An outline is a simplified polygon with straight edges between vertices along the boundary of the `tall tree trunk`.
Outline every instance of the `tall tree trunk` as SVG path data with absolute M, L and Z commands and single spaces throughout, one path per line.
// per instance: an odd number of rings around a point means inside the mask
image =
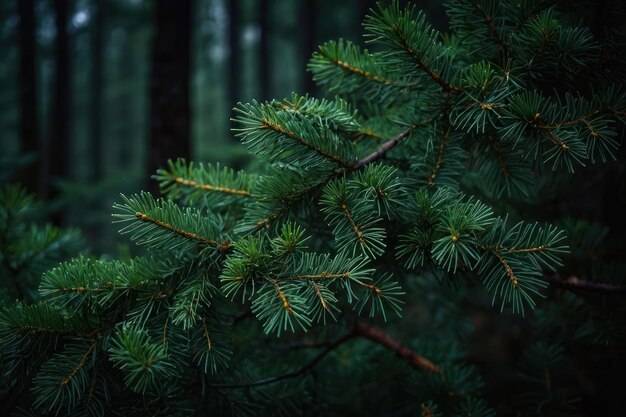
M 134 132 L 133 108 L 133 91 L 129 88 L 124 88 L 116 98 L 114 115 L 119 122 L 116 129 L 118 141 L 116 159 L 117 166 L 124 171 L 132 167 L 133 159 L 133 155 L 136 151 L 135 147 L 128 144 L 126 138 L 131 137 Z M 131 44 L 133 37 L 132 28 L 126 32 L 124 37 L 120 37 L 117 47 L 120 58 L 118 61 L 118 73 L 120 78 L 120 82 L 129 86 L 135 82 L 133 70 L 133 53 Z M 155 168 L 150 174 L 153 174 L 155 169 L 166 166 L 164 161 L 160 166 Z M 190 153 L 188 149 L 185 155 L 180 155 L 188 158 Z M 167 157 L 177 159 L 178 155 Z
M 47 181 L 47 197 L 51 199 L 58 197 L 60 190 L 55 182 L 67 178 L 69 172 L 68 159 L 69 147 L 69 118 L 71 94 L 70 85 L 71 76 L 70 72 L 69 37 L 67 30 L 70 1 L 62 0 L 54 0 L 54 7 L 56 18 L 56 40 L 55 73 L 53 105 L 51 110 L 50 135 L 47 153 L 49 157 Z M 61 223 L 62 215 L 55 212 L 51 218 L 53 222 L 57 224 Z
M 228 85 L 229 105 L 231 108 L 231 118 L 235 115 L 232 109 L 241 98 L 240 93 L 241 74 L 240 67 L 240 43 L 239 10 L 239 0 L 228 0 L 229 7 L 228 10 L 229 17 L 228 34 L 229 56 L 229 61 L 228 68 L 229 72 Z
M 259 51 L 259 72 L 260 98 L 263 100 L 268 100 L 271 80 L 270 79 L 270 70 L 269 66 L 270 62 L 269 51 L 269 28 L 270 28 L 268 19 L 270 3 L 269 0 L 260 0 L 258 12 L 260 30 Z
M 34 163 L 30 166 L 22 176 L 21 181 L 31 192 L 41 193 L 41 159 L 42 155 L 38 127 L 38 119 L 36 89 L 35 36 L 34 7 L 34 0 L 22 0 L 17 2 L 20 21 L 19 28 L 20 62 L 20 94 L 21 117 L 20 122 L 21 148 L 22 152 L 30 154 L 36 158 Z
M 191 151 L 190 127 L 189 86 L 191 19 L 192 0 L 156 0 L 155 31 L 152 48 L 152 65 L 150 85 L 151 105 L 149 164 L 150 173 L 154 173 L 160 167 L 165 167 L 167 160 L 180 157 L 189 158 Z M 159 188 L 152 180 L 148 188 L 155 193 Z
M 92 168 L 91 177 L 93 182 L 97 182 L 101 179 L 103 174 L 102 161 L 103 154 L 102 133 L 102 94 L 104 80 L 103 79 L 103 55 L 104 47 L 103 34 L 107 0 L 94 0 L 94 5 L 93 27 L 91 51 L 92 70 L 91 77 L 91 111 L 90 136 L 92 144 L 91 149 L 91 162 Z
M 299 21 L 300 42 L 299 51 L 302 53 L 300 59 L 302 63 L 301 69 L 303 76 L 302 91 L 314 95 L 316 89 L 311 74 L 305 71 L 305 67 L 316 47 L 315 31 L 317 18 L 316 7 L 316 0 L 300 0 Z

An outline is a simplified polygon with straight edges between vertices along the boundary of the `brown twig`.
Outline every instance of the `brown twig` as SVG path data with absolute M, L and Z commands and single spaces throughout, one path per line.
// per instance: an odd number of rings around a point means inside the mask
M 442 374 L 443 370 L 428 359 L 412 350 L 411 349 L 395 339 L 389 334 L 381 328 L 375 327 L 360 321 L 357 321 L 355 325 L 355 333 L 359 336 L 364 337 L 381 345 L 393 351 L 398 356 L 409 361 L 411 365 L 426 372 Z
M 209 184 L 203 183 L 199 183 L 193 180 L 186 179 L 181 177 L 176 177 L 174 180 L 175 183 L 180 184 L 184 186 L 200 189 L 207 191 L 212 191 L 219 192 L 227 194 L 231 194 L 246 197 L 250 197 L 250 193 L 248 190 L 217 186 Z
M 626 285 L 620 285 L 596 282 L 593 282 L 581 279 L 575 276 L 571 276 L 566 278 L 561 277 L 559 273 L 549 275 L 545 274 L 544 279 L 552 285 L 565 289 L 575 291 L 579 291 L 594 292 L 608 294 L 617 294 L 626 295 Z
M 342 344 L 355 337 L 363 337 L 380 344 L 394 352 L 401 358 L 408 360 L 412 366 L 421 370 L 432 373 L 443 374 L 443 370 L 426 358 L 412 350 L 395 339 L 384 330 L 370 325 L 360 321 L 356 321 L 351 332 L 332 342 L 312 343 L 303 343 L 295 346 L 298 348 L 309 348 L 324 347 L 326 348 L 306 364 L 299 368 L 279 375 L 261 379 L 255 381 L 238 383 L 221 383 L 209 384 L 208 387 L 219 389 L 227 389 L 246 388 L 267 385 L 287 379 L 298 377 L 310 371 L 328 354 Z
M 184 237 L 188 239 L 197 241 L 203 244 L 209 245 L 213 245 L 218 246 L 219 244 L 214 240 L 201 236 L 197 235 L 196 233 L 190 232 L 169 224 L 159 220 L 151 217 L 144 213 L 137 211 L 134 216 L 141 221 L 144 222 L 152 223 L 177 235 Z
M 369 163 L 370 163 L 383 156 L 397 145 L 407 137 L 411 133 L 411 128 L 410 128 L 403 131 L 396 136 L 383 143 L 376 151 L 369 155 L 361 159 L 354 165 L 353 169 L 357 169 L 362 167 Z

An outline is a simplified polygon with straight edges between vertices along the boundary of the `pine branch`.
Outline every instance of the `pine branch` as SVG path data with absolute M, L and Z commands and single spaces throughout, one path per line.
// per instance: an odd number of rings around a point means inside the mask
M 443 374 L 443 370 L 432 362 L 395 339 L 381 328 L 372 326 L 358 320 L 355 324 L 355 330 L 356 335 L 369 339 L 372 341 L 382 345 L 396 353 L 398 357 L 408 360 L 413 366 L 426 372 Z
M 445 54 L 443 48 L 437 40 L 438 33 L 427 23 L 423 14 L 415 12 L 415 8 L 411 6 L 402 12 L 398 2 L 394 2 L 388 7 L 379 6 L 379 11 L 367 16 L 364 25 L 366 29 L 366 35 L 371 41 L 380 42 L 401 51 L 407 55 L 410 61 L 433 80 L 438 83 L 443 90 L 452 94 L 460 94 L 464 89 L 455 86 L 445 80 L 442 75 L 444 68 L 438 69 L 433 65 L 436 61 L 440 62 Z
M 215 240 L 200 236 L 195 233 L 187 231 L 172 225 L 165 222 L 151 217 L 144 213 L 137 211 L 135 214 L 136 217 L 143 222 L 151 223 L 175 234 L 186 238 L 191 240 L 195 240 L 203 244 L 212 245 L 217 246 L 218 244 Z
M 400 357 L 409 360 L 414 367 L 428 372 L 442 374 L 443 370 L 424 357 L 413 351 L 396 340 L 383 330 L 359 321 L 357 321 L 352 331 L 333 342 L 310 345 L 306 345 L 306 347 L 317 347 L 326 346 L 326 348 L 305 365 L 295 370 L 282 374 L 246 383 L 209 384 L 209 387 L 219 389 L 228 389 L 247 388 L 261 386 L 275 383 L 284 380 L 298 377 L 313 369 L 324 357 L 342 344 L 357 336 L 364 337 L 382 345 L 393 351 Z
M 141 245 L 145 245 L 153 249 L 173 249 L 188 250 L 195 247 L 213 246 L 220 251 L 227 251 L 231 248 L 228 241 L 218 241 L 220 230 L 219 217 L 213 215 L 207 216 L 197 209 L 189 207 L 181 208 L 172 201 L 167 199 L 155 199 L 151 194 L 143 192 L 129 197 L 122 195 L 123 204 L 116 203 L 113 208 L 119 211 L 112 216 L 117 219 L 113 223 L 129 223 L 120 230 L 120 234 L 130 234 L 132 240 Z
M 474 0 L 472 3 L 476 10 L 480 13 L 483 18 L 485 22 L 489 27 L 490 32 L 495 40 L 499 44 L 504 56 L 505 60 L 509 57 L 509 49 L 507 44 L 501 36 L 495 26 L 493 17 L 489 15 L 479 3 Z
M 350 167 L 349 163 L 345 161 L 339 156 L 325 150 L 320 147 L 313 144 L 309 141 L 296 133 L 282 126 L 267 119 L 262 119 L 261 123 L 259 126 L 260 129 L 270 129 L 280 134 L 290 137 L 305 147 L 334 162 L 346 168 Z
M 320 48 L 320 53 L 331 62 L 345 71 L 351 73 L 359 75 L 368 80 L 388 85 L 394 84 L 394 81 L 390 80 L 378 75 L 368 71 L 363 70 L 348 63 L 338 59 L 333 59 L 333 57 L 326 54 Z
M 579 124 L 584 124 L 588 127 L 591 132 L 594 132 L 593 127 L 589 123 L 589 119 L 595 116 L 601 112 L 601 111 L 597 109 L 586 115 L 579 118 L 575 119 L 566 120 L 556 124 L 550 124 L 546 125 L 542 124 L 537 124 L 536 127 L 540 129 L 555 130 L 567 127 L 570 127 Z M 537 118 L 538 121 L 538 115 Z
M 195 181 L 187 179 L 180 177 L 176 177 L 174 180 L 177 184 L 207 191 L 213 191 L 242 196 L 249 197 L 251 192 L 243 189 L 237 189 L 225 187 L 217 186 L 209 184 L 201 184 Z
M 397 145 L 402 141 L 408 137 L 412 130 L 412 128 L 408 128 L 400 133 L 396 136 L 382 144 L 376 151 L 369 155 L 361 159 L 354 165 L 353 169 L 357 169 L 362 167 L 374 161 L 383 156 Z
M 497 260 L 504 269 L 507 276 L 510 280 L 513 287 L 515 288 L 519 288 L 519 282 L 516 276 L 508 262 L 500 255 L 498 251 L 494 249 L 488 250 Z
M 308 65 L 308 69 L 313 73 L 313 79 L 321 86 L 327 87 L 329 92 L 333 93 L 354 94 L 364 94 L 384 100 L 388 99 L 395 100 L 397 96 L 418 85 L 408 74 L 403 74 L 393 71 L 385 72 L 379 63 L 380 58 L 379 54 L 372 54 L 349 41 L 341 40 L 337 42 L 329 42 L 320 46 L 313 55 Z
M 396 30 L 397 35 L 401 39 L 403 46 L 408 54 L 415 62 L 420 69 L 425 72 L 435 81 L 442 87 L 442 89 L 449 93 L 455 94 L 459 94 L 463 92 L 462 88 L 454 86 L 444 80 L 441 75 L 428 66 L 423 60 L 418 57 L 413 49 L 409 46 L 407 41 L 403 34 Z
M 444 157 L 445 150 L 449 142 L 450 136 L 451 128 L 448 128 L 440 144 L 437 158 L 431 174 L 427 179 L 427 184 L 430 186 L 434 185 L 434 182 L 438 175 L 442 165 Z
M 76 375 L 80 369 L 84 366 L 88 359 L 91 353 L 97 344 L 97 339 L 94 339 L 90 345 L 87 350 L 83 355 L 78 363 L 72 370 L 69 375 L 66 376 L 63 380 L 59 381 L 59 385 L 67 385 Z

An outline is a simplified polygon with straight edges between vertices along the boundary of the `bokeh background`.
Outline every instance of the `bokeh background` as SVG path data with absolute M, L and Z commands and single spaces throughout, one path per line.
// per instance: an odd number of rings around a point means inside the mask
M 246 167 L 250 156 L 231 131 L 232 107 L 238 102 L 288 97 L 292 91 L 319 95 L 305 66 L 316 46 L 330 39 L 344 38 L 363 44 L 361 21 L 367 10 L 375 5 L 375 1 L 353 0 L 1 0 L 0 5 L 0 181 L 20 181 L 45 201 L 44 207 L 55 224 L 80 227 L 86 234 L 91 249 L 97 253 L 113 253 L 121 243 L 110 220 L 110 206 L 121 194 L 156 189 L 150 177 L 168 158 L 183 157 L 197 161 L 219 161 L 236 168 Z M 434 26 L 441 29 L 448 27 L 441 1 L 419 1 Z

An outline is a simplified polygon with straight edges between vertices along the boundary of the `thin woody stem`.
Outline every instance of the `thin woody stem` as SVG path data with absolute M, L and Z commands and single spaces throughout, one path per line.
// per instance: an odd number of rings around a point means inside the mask
M 549 275 L 545 273 L 544 278 L 550 284 L 567 290 L 576 291 L 594 292 L 598 293 L 626 295 L 626 285 L 620 285 L 588 281 L 572 276 L 565 278 L 561 277 L 558 273 Z
M 365 240 L 363 234 L 361 230 L 354 220 L 352 215 L 350 211 L 345 203 L 342 203 L 340 206 L 344 214 L 344 215 L 349 221 L 358 238 L 360 245 L 363 246 L 365 245 Z
M 519 282 L 514 272 L 508 263 L 495 249 L 492 249 L 488 251 L 493 254 L 504 269 L 512 284 L 514 288 L 518 288 L 519 286 Z
M 79 362 L 72 370 L 69 375 L 64 378 L 60 381 L 59 380 L 59 385 L 67 385 L 76 375 L 79 371 L 86 363 L 89 356 L 95 347 L 97 343 L 96 339 L 94 339 L 91 344 L 87 350 L 82 356 Z
M 551 247 L 548 245 L 540 245 L 535 247 L 521 248 L 511 248 L 507 250 L 507 252 L 512 253 L 524 253 L 541 252 Z
M 505 58 L 509 56 L 509 51 L 507 43 L 503 39 L 495 26 L 493 17 L 488 14 L 481 6 L 478 2 L 472 2 L 477 11 L 481 14 L 485 21 L 485 22 L 489 27 L 491 34 L 496 41 L 499 45 L 504 54 Z
M 278 124 L 266 119 L 263 119 L 260 128 L 270 129 L 274 131 L 287 136 L 295 140 L 307 148 L 314 151 L 322 156 L 335 162 L 345 168 L 349 168 L 350 164 L 342 159 L 338 156 L 326 151 L 325 150 L 310 143 L 302 137 Z
M 209 387 L 213 388 L 222 389 L 245 388 L 272 384 L 284 380 L 298 377 L 313 369 L 327 354 L 331 352 L 339 346 L 350 339 L 354 336 L 351 332 L 330 344 L 321 352 L 310 361 L 302 367 L 292 371 L 279 375 L 262 379 L 248 383 L 216 384 L 209 384 Z
M 293 312 L 291 305 L 288 300 L 286 295 L 282 289 L 280 287 L 277 280 L 272 280 L 272 283 L 274 287 L 276 292 L 280 299 L 284 309 L 290 314 L 294 313 Z
M 369 155 L 361 159 L 354 165 L 353 169 L 357 169 L 362 167 L 370 163 L 383 156 L 397 145 L 407 137 L 410 133 L 412 129 L 410 128 L 403 131 L 399 134 L 391 139 L 383 143 L 376 151 Z
M 551 129 L 549 130 L 559 129 L 564 127 L 568 127 L 573 126 L 579 124 L 585 124 L 590 127 L 588 120 L 602 111 L 599 110 L 594 110 L 594 111 L 578 119 L 567 120 L 557 124 L 548 125 L 538 124 L 537 127 L 541 129 Z
M 320 53 L 330 62 L 345 71 L 349 73 L 355 74 L 364 78 L 371 81 L 385 85 L 389 85 L 401 87 L 401 88 L 412 87 L 416 85 L 416 83 L 403 83 L 399 81 L 385 78 L 381 76 L 370 71 L 367 71 L 352 65 L 344 61 L 335 58 L 325 53 L 320 49 Z
M 237 189 L 212 185 L 204 183 L 199 183 L 195 181 L 186 179 L 181 177 L 176 177 L 174 181 L 179 184 L 190 187 L 204 190 L 209 191 L 222 192 L 220 193 L 230 194 L 248 197 L 250 196 L 250 192 L 246 190 L 242 189 Z
M 445 81 L 441 76 L 441 75 L 428 66 L 415 52 L 410 46 L 406 37 L 406 35 L 396 28 L 394 26 L 394 31 L 401 41 L 403 47 L 409 55 L 415 62 L 421 70 L 425 72 L 435 81 L 442 87 L 442 89 L 449 93 L 456 94 L 463 92 L 462 88 L 454 86 Z
M 350 278 L 350 272 L 342 273 L 338 273 L 334 274 L 326 272 L 322 272 L 318 274 L 296 275 L 287 276 L 286 278 L 292 280 L 304 279 L 315 280 L 317 279 L 322 280 L 326 279 L 345 278 Z
M 443 370 L 428 359 L 412 350 L 408 347 L 395 339 L 381 328 L 375 327 L 358 320 L 355 325 L 355 333 L 359 336 L 364 337 L 385 347 L 396 353 L 398 357 L 408 360 L 412 366 L 427 372 L 432 373 L 442 374 Z
M 427 182 L 430 186 L 434 185 L 435 180 L 439 173 L 444 159 L 444 154 L 447 146 L 449 142 L 451 128 L 448 128 L 441 141 L 437 158 L 432 174 L 428 177 Z
M 325 349 L 303 366 L 295 370 L 279 375 L 245 383 L 223 383 L 209 384 L 208 387 L 219 389 L 228 389 L 247 388 L 272 384 L 287 379 L 296 378 L 310 371 L 328 354 L 344 343 L 355 337 L 363 337 L 380 344 L 396 353 L 400 357 L 409 361 L 412 366 L 421 370 L 432 373 L 443 374 L 443 370 L 426 358 L 413 351 L 409 348 L 402 344 L 382 329 L 370 325 L 363 322 L 356 321 L 353 330 L 331 343 L 324 343 L 307 346 L 312 348 L 325 346 Z
M 350 72 L 357 74 L 369 80 L 370 80 L 388 85 L 393 84 L 393 81 L 386 79 L 371 72 L 362 70 L 362 69 L 353 66 L 343 61 L 339 60 L 331 60 L 334 64 L 338 66 L 344 70 Z
M 189 239 L 194 240 L 209 245 L 217 245 L 217 241 L 200 236 L 195 233 L 189 232 L 164 222 L 153 218 L 144 213 L 137 211 L 134 216 L 141 221 L 144 222 L 152 223 L 162 228 Z

